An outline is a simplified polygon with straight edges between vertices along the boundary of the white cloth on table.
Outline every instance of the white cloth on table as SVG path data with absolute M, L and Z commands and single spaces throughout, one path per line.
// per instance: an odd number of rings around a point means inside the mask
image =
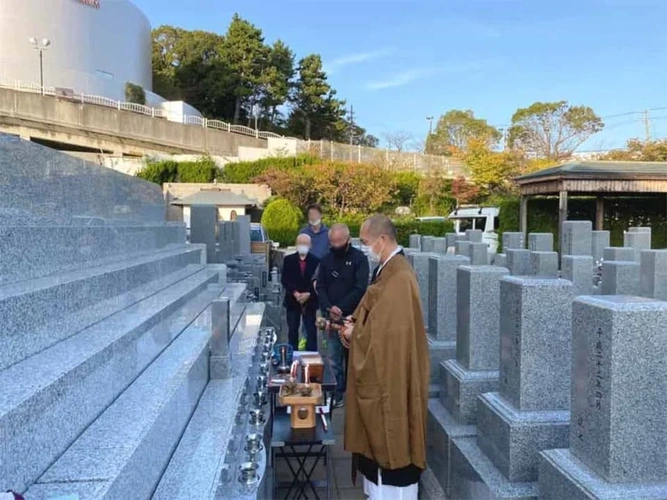
M 378 484 L 376 484 L 364 477 L 364 494 L 368 496 L 369 500 L 418 500 L 418 482 L 404 487 L 400 487 L 382 484 L 381 470 L 378 470 Z

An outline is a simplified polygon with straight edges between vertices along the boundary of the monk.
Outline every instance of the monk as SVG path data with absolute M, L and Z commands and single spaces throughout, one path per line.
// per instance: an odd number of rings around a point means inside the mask
M 364 492 L 372 500 L 417 500 L 420 475 L 426 466 L 426 430 L 429 372 L 429 353 L 416 278 L 397 241 L 396 227 L 385 215 L 375 215 L 363 223 L 360 234 L 361 243 L 367 248 L 369 259 L 378 264 L 372 282 L 353 315 L 348 318 L 341 332 L 350 346 L 348 373 L 348 392 L 345 410 L 344 449 L 353 454 L 353 482 L 358 471 L 364 476 Z

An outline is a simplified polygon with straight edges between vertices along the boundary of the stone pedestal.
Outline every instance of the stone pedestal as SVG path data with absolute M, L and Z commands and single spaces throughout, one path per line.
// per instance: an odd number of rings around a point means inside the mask
M 623 295 L 636 296 L 640 295 L 640 264 L 633 261 L 604 261 L 602 268 L 602 272 L 601 295 Z
M 624 296 L 620 297 L 580 297 L 573 303 L 572 424 L 570 435 L 570 448 L 545 451 L 541 454 L 539 486 L 540 499 L 640 499 L 667 498 L 667 449 L 665 435 L 667 428 L 667 366 L 664 361 L 667 357 L 667 303 L 648 299 Z
M 660 300 L 667 301 L 667 250 L 646 250 L 642 252 L 640 268 L 640 282 L 641 296 Z
M 469 442 L 455 443 L 452 453 L 452 497 L 457 498 L 530 498 L 536 492 L 535 482 L 537 478 L 538 452 L 555 447 L 560 443 L 567 445 L 569 428 L 569 393 L 571 354 L 571 308 L 573 288 L 569 280 L 505 277 L 500 284 L 500 333 L 501 339 L 499 391 L 483 394 L 478 402 L 476 447 Z M 483 482 L 480 492 L 491 496 L 471 496 L 466 490 L 471 477 L 478 483 Z

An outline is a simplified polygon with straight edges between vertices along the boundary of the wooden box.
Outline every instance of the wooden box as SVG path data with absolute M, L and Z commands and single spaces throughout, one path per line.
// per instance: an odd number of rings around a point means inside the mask
M 313 354 L 315 355 L 303 355 L 300 357 L 300 361 L 302 368 L 302 372 L 305 382 L 305 367 L 308 366 L 308 370 L 310 381 L 316 382 L 321 384 L 323 382 L 324 370 L 324 364 L 322 356 Z
M 322 401 L 322 392 L 320 384 L 310 384 L 312 391 L 311 396 L 292 395 L 288 396 L 285 395 L 285 386 L 282 386 L 279 393 L 279 404 L 291 407 L 291 427 L 297 429 L 302 428 L 314 428 L 316 425 L 316 406 Z M 298 384 L 299 388 L 306 384 Z

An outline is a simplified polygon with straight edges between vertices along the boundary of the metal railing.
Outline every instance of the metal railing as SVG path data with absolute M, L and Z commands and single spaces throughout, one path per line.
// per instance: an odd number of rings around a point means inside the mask
M 296 140 L 296 152 L 314 154 L 324 159 L 362 163 L 374 163 L 393 170 L 408 170 L 425 173 L 433 169 L 443 172 L 449 177 L 465 176 L 469 173 L 460 161 L 447 157 L 411 152 L 405 152 L 337 143 L 323 140 L 313 141 L 284 136 L 272 132 L 257 130 L 246 126 L 231 124 L 220 120 L 210 119 L 192 115 L 183 115 L 182 120 L 183 124 L 213 129 L 262 139 L 277 138 Z M 42 88 L 39 84 L 0 79 L 0 87 L 25 92 L 37 93 L 69 101 L 111 108 L 121 111 L 131 112 L 159 119 L 168 119 L 168 112 L 162 109 L 134 103 L 118 101 L 105 97 L 74 92 L 70 90 L 51 87 Z
M 80 103 L 107 107 L 122 111 L 132 112 L 155 118 L 167 119 L 168 113 L 162 109 L 129 102 L 117 101 L 106 97 L 66 91 L 52 87 L 42 87 L 38 84 L 9 80 L 0 80 L 0 87 L 24 92 L 39 93 L 43 95 Z M 183 115 L 182 124 L 199 126 L 262 139 L 285 137 L 272 132 L 257 130 L 241 125 L 236 125 L 217 120 L 211 120 L 199 116 L 189 115 Z

